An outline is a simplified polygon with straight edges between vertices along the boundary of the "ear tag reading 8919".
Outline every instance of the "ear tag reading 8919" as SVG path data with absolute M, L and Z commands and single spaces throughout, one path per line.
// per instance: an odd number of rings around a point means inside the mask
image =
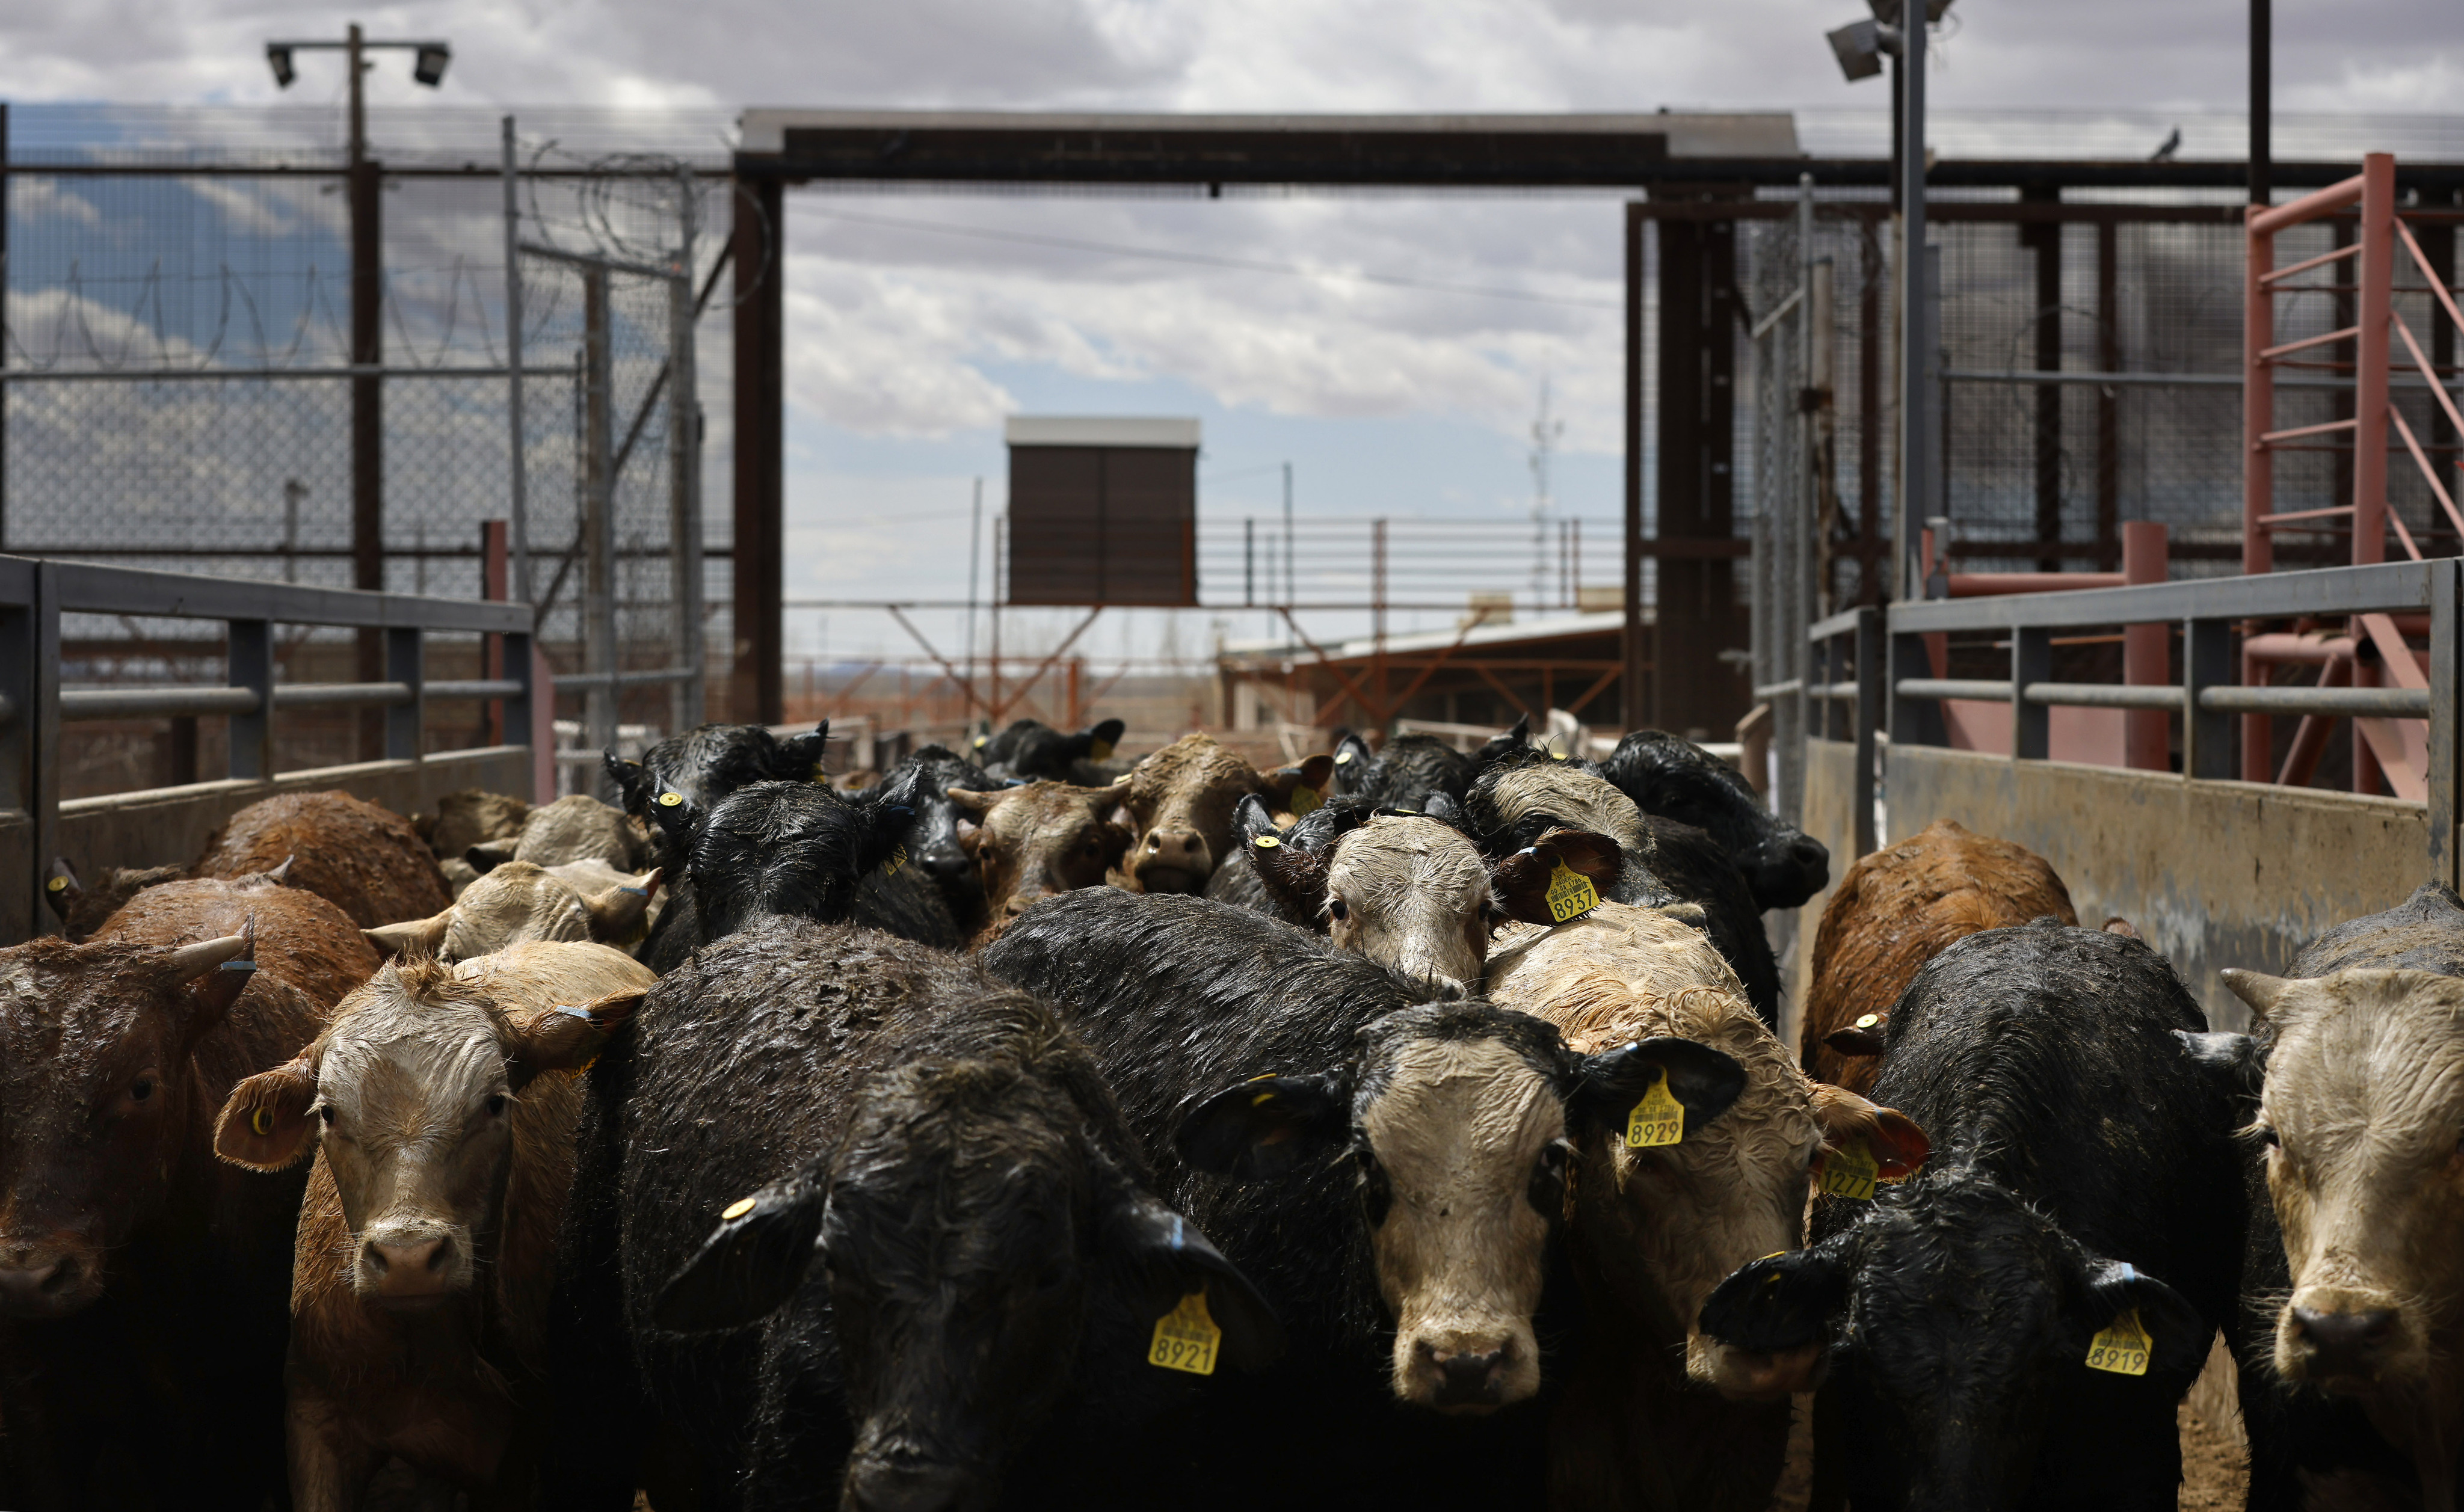
M 1601 900 L 1593 882 L 1559 860 L 1551 877 L 1545 896 L 1553 921 L 1563 924 L 1596 908 Z
M 2120 1313 L 2111 1324 L 2094 1336 L 2084 1362 L 2090 1369 L 2128 1375 L 2144 1375 L 2147 1372 L 2152 1351 L 2152 1340 L 2141 1322 L 2138 1309 L 2130 1308 Z
M 1293 787 L 1290 800 L 1290 811 L 1297 817 L 1305 817 L 1322 805 L 1322 799 L 1318 789 L 1304 784 Z
M 1685 1109 L 1668 1089 L 1666 1072 L 1663 1067 L 1630 1115 L 1624 1133 L 1627 1147 L 1639 1149 L 1671 1146 L 1682 1143 Z
M 1822 1154 L 1818 1189 L 1824 1194 L 1856 1200 L 1872 1200 L 1879 1177 L 1879 1165 L 1864 1142 L 1859 1139 L 1842 1150 L 1826 1150 Z
M 1152 1366 L 1201 1375 L 1211 1375 L 1215 1370 L 1222 1333 L 1208 1312 L 1203 1288 L 1185 1295 L 1174 1310 L 1156 1323 L 1147 1359 Z

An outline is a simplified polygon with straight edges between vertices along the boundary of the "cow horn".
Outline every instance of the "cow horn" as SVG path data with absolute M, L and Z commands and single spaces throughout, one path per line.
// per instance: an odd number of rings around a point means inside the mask
M 243 953 L 252 945 L 252 937 L 247 931 L 178 947 L 171 953 L 168 963 L 177 981 L 192 980 Z
M 267 874 L 271 879 L 278 883 L 284 882 L 290 869 L 296 861 L 296 853 L 286 855 L 284 861 L 270 870 Z
M 2248 970 L 2228 968 L 2219 972 L 2220 979 L 2262 1020 L 2270 1019 L 2292 984 L 2289 980 Z

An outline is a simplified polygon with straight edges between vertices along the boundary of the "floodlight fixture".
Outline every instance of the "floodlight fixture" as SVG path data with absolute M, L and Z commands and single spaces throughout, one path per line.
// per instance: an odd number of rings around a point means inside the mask
M 290 45 L 275 43 L 267 46 L 267 56 L 278 88 L 288 89 L 297 79 L 293 49 Z
M 450 46 L 442 42 L 426 42 L 416 46 L 413 73 L 414 81 L 431 88 L 440 86 L 451 55 Z
M 1886 48 L 1885 33 L 1888 29 L 1873 20 L 1859 19 L 1826 34 L 1845 78 L 1851 82 L 1881 75 L 1883 67 L 1881 59 Z

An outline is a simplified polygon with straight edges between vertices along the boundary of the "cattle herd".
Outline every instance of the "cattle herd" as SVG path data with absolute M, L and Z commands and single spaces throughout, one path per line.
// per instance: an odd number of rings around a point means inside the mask
M 2280 977 L 2229 971 L 2254 1032 L 2215 1034 L 2171 967 L 2122 919 L 2086 930 L 2042 858 L 1946 822 L 1848 866 L 1813 934 L 1801 1044 L 1777 1038 L 1782 981 L 1762 921 L 1831 886 L 1831 858 L 1699 747 L 1641 732 L 1594 764 L 1506 732 L 1474 754 L 1407 735 L 1264 771 L 1202 734 L 1127 759 L 1117 720 L 1072 734 L 1023 723 L 961 754 L 932 747 L 859 787 L 823 775 L 825 735 L 708 725 L 605 766 L 620 805 L 457 793 L 414 822 L 341 793 L 285 794 L 238 812 L 195 859 L 49 879 L 61 931 L 0 953 L 0 1507 L 325 1511 L 385 1494 L 424 1506 L 987 1512 L 992 1508 L 1536 1507 L 1761 1512 L 1792 1462 L 1817 1507 L 2172 1508 L 2184 1473 L 2176 1412 L 2203 1370 L 2234 1371 L 2253 1506 L 2454 1507 L 2464 1395 L 2464 904 L 2441 886 L 2321 935 Z

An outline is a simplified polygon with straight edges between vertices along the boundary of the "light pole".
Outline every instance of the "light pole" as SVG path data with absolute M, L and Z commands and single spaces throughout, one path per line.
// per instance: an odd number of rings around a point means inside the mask
M 382 279 L 381 167 L 367 156 L 363 76 L 369 66 L 363 55 L 376 49 L 414 53 L 413 80 L 431 88 L 439 86 L 451 55 L 446 42 L 368 41 L 354 22 L 341 41 L 277 41 L 267 43 L 267 57 L 278 87 L 287 89 L 296 79 L 295 55 L 306 51 L 341 51 L 346 54 L 349 86 L 346 193 L 351 237 L 351 413 L 353 586 L 369 592 L 384 590 L 382 470 L 381 331 Z M 385 678 L 383 635 L 364 628 L 358 637 L 359 677 L 371 683 Z M 384 711 L 363 713 L 359 736 L 363 759 L 383 756 Z

